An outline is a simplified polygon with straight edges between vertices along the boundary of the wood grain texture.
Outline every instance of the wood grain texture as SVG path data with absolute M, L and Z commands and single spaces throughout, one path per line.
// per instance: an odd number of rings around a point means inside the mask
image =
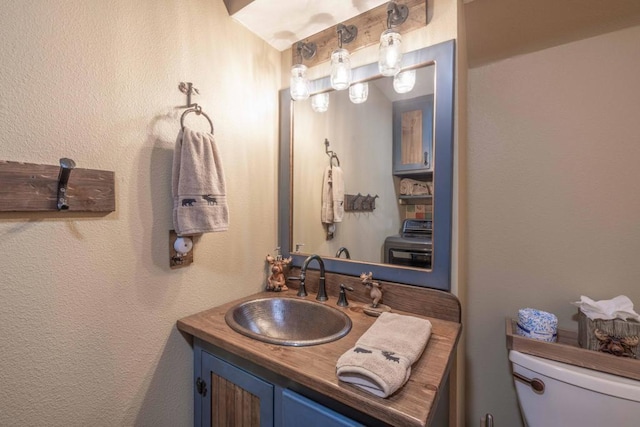
M 240 302 L 263 297 L 295 297 L 296 289 L 279 293 L 265 292 L 243 298 L 179 320 L 177 324 L 180 330 L 295 382 L 391 425 L 411 427 L 429 425 L 435 413 L 434 409 L 442 395 L 441 391 L 452 364 L 461 330 L 460 323 L 427 316 L 433 325 L 432 334 L 421 358 L 413 365 L 410 379 L 401 389 L 386 399 L 376 397 L 349 384 L 339 382 L 335 374 L 336 361 L 345 352 L 354 346 L 356 341 L 374 322 L 375 318 L 365 315 L 362 310 L 363 304 L 352 298 L 350 307 L 342 309 L 353 321 L 352 331 L 342 339 L 318 346 L 304 347 L 287 347 L 268 344 L 251 339 L 235 332 L 227 326 L 223 316 L 231 307 Z M 406 290 L 396 293 L 388 289 L 389 295 L 396 295 L 385 303 L 391 305 L 394 312 L 423 316 L 418 313 L 398 309 L 392 302 L 400 302 L 400 295 L 410 295 Z M 330 292 L 330 300 L 324 303 L 336 308 L 336 293 Z M 415 306 L 424 312 L 419 303 L 404 302 L 403 306 Z M 427 307 L 426 312 L 438 312 L 434 307 Z M 313 300 L 316 295 L 310 291 L 308 299 Z
M 220 376 L 213 374 L 211 376 L 211 406 L 212 410 L 211 419 L 211 425 L 217 427 L 235 426 L 240 427 L 260 427 L 260 401 L 258 397 Z
M 515 319 L 506 318 L 506 340 L 508 349 L 577 366 L 638 380 L 640 380 L 640 360 L 635 359 L 618 357 L 608 354 L 590 350 L 579 347 L 577 333 L 573 331 L 558 329 L 558 343 L 549 343 L 520 336 L 515 333 L 516 323 Z
M 449 292 L 428 288 L 375 280 L 374 276 L 374 281 L 379 282 L 383 293 L 382 302 L 393 309 L 454 322 L 461 323 L 461 307 L 458 298 Z M 327 273 L 325 278 L 327 294 L 337 299 L 341 283 L 354 288 L 353 292 L 347 291 L 347 297 L 350 302 L 363 303 L 371 303 L 369 292 L 362 283 L 361 279 L 357 277 L 333 273 Z M 306 273 L 306 289 L 310 296 L 315 296 L 319 279 L 319 270 L 308 269 Z M 300 275 L 300 267 L 292 267 L 287 277 Z M 298 290 L 299 281 L 288 281 L 287 286 L 292 289 Z
M 413 110 L 411 111 L 403 112 L 401 120 L 401 164 L 421 164 L 423 161 L 423 136 L 422 132 L 423 128 L 422 110 Z
M 42 211 L 57 211 L 57 198 L 59 166 L 0 161 L 0 211 L 9 212 Z M 114 172 L 79 168 L 74 168 L 70 175 L 67 194 L 69 207 L 68 212 L 111 212 L 115 210 L 115 187 Z
M 386 3 L 361 14 L 342 23 L 347 26 L 354 25 L 358 28 L 357 38 L 353 42 L 343 45 L 350 53 L 371 45 L 379 43 L 380 36 L 387 28 L 386 24 L 387 18 L 387 3 Z M 305 39 L 306 43 L 313 42 L 317 44 L 317 54 L 312 58 L 304 61 L 305 66 L 312 67 L 323 62 L 330 60 L 331 52 L 338 47 L 338 37 L 335 25 Z M 406 5 L 409 10 L 409 15 L 406 21 L 396 28 L 400 35 L 427 25 L 427 2 L 423 0 L 407 0 L 399 3 Z M 292 47 L 292 64 L 298 63 L 299 59 L 297 55 L 296 43 Z

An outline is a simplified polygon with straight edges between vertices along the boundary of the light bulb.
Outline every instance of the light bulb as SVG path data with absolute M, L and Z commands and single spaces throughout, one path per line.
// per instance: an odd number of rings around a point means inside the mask
M 416 80 L 416 70 L 408 70 L 400 73 L 394 76 L 393 83 L 394 90 L 398 93 L 402 94 L 409 92 L 414 88 Z
M 332 88 L 336 90 L 343 90 L 349 88 L 351 81 L 351 69 L 349 52 L 345 49 L 339 48 L 332 52 L 331 57 L 331 75 L 330 79 Z
M 321 113 L 327 111 L 329 104 L 329 93 L 319 93 L 311 97 L 311 103 L 313 111 Z
M 379 53 L 379 59 L 378 63 L 380 73 L 384 76 L 395 76 L 400 70 L 403 53 L 402 52 L 402 39 L 400 34 L 394 30 L 388 29 L 382 33 L 380 38 Z
M 358 104 L 362 103 L 366 101 L 368 96 L 368 82 L 358 83 L 353 85 L 349 87 L 349 98 L 354 104 Z
M 302 64 L 297 64 L 291 67 L 290 90 L 291 98 L 296 101 L 305 100 L 309 98 L 310 92 L 309 85 L 309 81 L 306 75 L 307 67 Z

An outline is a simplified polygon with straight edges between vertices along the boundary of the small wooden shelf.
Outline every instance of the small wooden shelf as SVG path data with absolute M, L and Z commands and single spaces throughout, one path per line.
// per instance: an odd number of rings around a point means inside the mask
M 517 323 L 514 319 L 506 318 L 506 337 L 508 349 L 569 364 L 612 374 L 633 379 L 640 380 L 640 360 L 615 356 L 579 347 L 577 339 L 577 332 L 558 329 L 558 343 L 550 343 L 520 336 L 515 333 Z

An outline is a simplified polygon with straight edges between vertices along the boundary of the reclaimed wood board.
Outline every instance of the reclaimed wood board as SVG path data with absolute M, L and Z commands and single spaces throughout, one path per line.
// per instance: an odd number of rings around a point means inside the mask
M 354 25 L 358 28 L 357 38 L 352 42 L 342 46 L 351 53 L 360 49 L 380 42 L 380 36 L 387 28 L 387 2 L 379 6 L 343 22 L 345 26 Z M 317 46 L 316 56 L 303 62 L 308 67 L 312 67 L 323 62 L 330 60 L 332 51 L 338 47 L 338 36 L 335 25 L 304 39 L 305 42 L 314 42 Z M 409 8 L 409 15 L 404 23 L 394 28 L 404 34 L 427 25 L 427 2 L 423 0 L 408 0 L 401 3 Z M 293 64 L 300 63 L 295 43 L 291 49 Z
M 4 161 L 0 161 L 0 212 L 57 211 L 58 178 L 60 170 L 60 166 Z M 115 185 L 114 172 L 90 169 L 76 168 L 71 171 L 68 185 L 67 198 L 70 212 L 115 212 Z
M 633 379 L 640 380 L 640 360 L 623 357 L 618 357 L 608 354 L 581 348 L 578 344 L 577 332 L 562 329 L 558 329 L 558 343 L 550 343 L 520 336 L 516 334 L 516 320 L 507 317 L 506 326 L 507 349 L 512 350 L 577 366 Z

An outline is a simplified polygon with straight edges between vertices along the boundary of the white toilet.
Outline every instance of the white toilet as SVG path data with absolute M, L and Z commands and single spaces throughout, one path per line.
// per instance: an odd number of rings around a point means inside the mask
M 640 427 L 640 381 L 608 374 L 518 352 L 513 350 L 508 353 L 513 369 L 515 386 L 522 414 L 528 427 Z M 533 381 L 533 386 L 527 383 L 527 379 Z

